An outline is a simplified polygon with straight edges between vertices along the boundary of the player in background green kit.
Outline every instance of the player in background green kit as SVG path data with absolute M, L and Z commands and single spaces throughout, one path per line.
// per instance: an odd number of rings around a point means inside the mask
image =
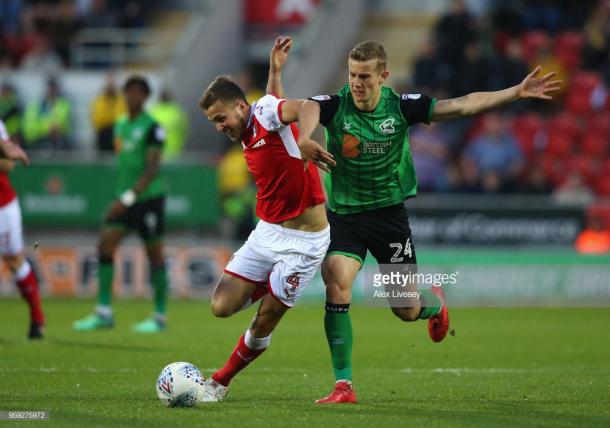
M 144 109 L 144 104 L 150 93 L 150 88 L 146 80 L 139 76 L 132 76 L 125 82 L 123 90 L 129 112 L 117 120 L 114 130 L 115 148 L 118 160 L 118 174 L 116 197 L 107 211 L 98 248 L 99 261 L 98 274 L 99 283 L 98 302 L 94 313 L 83 319 L 74 322 L 74 330 L 84 331 L 109 328 L 114 326 L 111 302 L 114 271 L 113 258 L 115 250 L 123 239 L 134 228 L 144 243 L 150 266 L 150 278 L 153 286 L 154 304 L 154 313 L 152 317 L 132 327 L 135 332 L 152 333 L 164 330 L 166 326 L 166 309 L 168 282 L 163 253 L 163 240 L 166 184 L 160 172 L 160 160 L 165 138 L 164 131 Z
M 326 310 L 324 324 L 336 380 L 333 392 L 315 403 L 356 403 L 356 397 L 352 384 L 352 329 L 349 310 L 353 282 L 369 250 L 383 269 L 391 265 L 416 267 L 416 258 L 404 200 L 416 196 L 417 180 L 409 146 L 408 128 L 417 123 L 428 123 L 473 115 L 523 98 L 552 99 L 549 94 L 559 89 L 561 81 L 553 80 L 554 72 L 538 78 L 539 66 L 519 84 L 501 91 L 472 93 L 455 99 L 438 100 L 422 94 L 398 94 L 383 84 L 388 77 L 386 52 L 381 44 L 373 41 L 358 43 L 348 54 L 349 82 L 335 95 L 321 95 L 310 98 L 318 102 L 319 110 L 312 112 L 325 128 L 327 148 L 337 163 L 326 177 L 325 183 L 329 204 L 328 218 L 331 228 L 331 243 L 322 267 L 322 273 L 326 288 Z M 403 321 L 428 320 L 428 331 L 433 341 L 438 342 L 444 338 L 449 328 L 449 318 L 441 287 L 419 290 L 421 294 L 417 298 L 417 284 L 406 284 L 410 297 L 388 299 L 393 313 Z M 281 70 L 287 58 L 287 50 L 274 49 L 271 54 L 268 92 L 284 98 L 281 82 Z M 301 141 L 311 141 L 312 129 L 300 129 Z

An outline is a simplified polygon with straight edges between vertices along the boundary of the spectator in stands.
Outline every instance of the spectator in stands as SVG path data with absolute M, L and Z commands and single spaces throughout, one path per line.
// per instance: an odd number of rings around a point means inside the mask
M 44 98 L 40 101 L 34 101 L 29 103 L 26 109 L 23 125 L 23 132 L 26 143 L 30 144 L 32 148 L 37 149 L 46 150 L 50 149 L 55 150 L 59 149 L 61 150 L 70 148 L 70 133 L 71 105 L 70 101 L 61 94 L 58 83 L 54 78 L 49 78 L 47 84 L 47 90 Z
M 585 26 L 584 31 L 585 44 L 583 52 L 583 66 L 589 69 L 598 69 L 604 64 L 608 57 L 608 53 L 610 50 L 610 0 L 601 0 L 592 11 L 590 17 Z
M 11 137 L 13 141 L 17 142 L 21 141 L 21 132 L 22 110 L 19 102 L 13 87 L 7 83 L 2 83 L 0 86 L 0 119 L 5 125 L 8 133 Z
M 56 17 L 52 21 L 50 27 L 51 36 L 56 50 L 58 54 L 62 59 L 65 64 L 69 64 L 70 54 L 70 44 L 81 26 L 77 12 L 77 9 L 74 0 L 61 0 L 56 8 Z
M 610 252 L 610 231 L 604 221 L 604 218 L 598 215 L 590 215 L 587 222 L 588 223 L 586 227 L 578 236 L 575 243 L 575 247 L 578 252 L 588 254 L 601 254 Z
M 413 81 L 414 87 L 418 88 L 418 91 L 439 96 L 442 94 L 448 96 L 447 89 L 452 76 L 452 70 L 451 66 L 442 60 L 438 53 L 437 43 L 434 39 L 425 41 L 421 46 L 419 55 L 416 59 L 413 66 Z
M 0 3 L 0 31 L 4 36 L 13 35 L 17 33 L 19 23 L 23 5 L 23 0 L 2 0 Z
M 465 47 L 468 43 L 476 38 L 476 27 L 475 23 L 467 9 L 465 2 L 462 0 L 453 0 L 449 12 L 441 17 L 435 29 L 436 40 L 439 42 L 439 52 L 442 58 L 448 61 L 452 66 L 457 64 L 463 57 Z
M 541 29 L 552 34 L 558 31 L 561 23 L 561 8 L 557 1 L 553 0 L 538 0 L 535 2 L 527 2 L 524 18 L 524 27 L 528 30 Z
M 502 122 L 502 117 L 497 113 L 489 113 L 485 118 L 483 134 L 470 143 L 466 149 L 462 161 L 462 166 L 469 185 L 474 187 L 479 186 L 485 192 L 495 193 L 513 190 L 516 188 L 517 179 L 523 167 L 524 159 L 522 152 L 513 135 L 508 132 Z
M 109 153 L 114 151 L 114 143 L 113 132 L 114 124 L 118 117 L 126 111 L 125 101 L 122 95 L 118 93 L 113 76 L 108 75 L 103 92 L 98 95 L 93 101 L 91 107 L 91 121 L 96 133 L 96 145 L 99 151 Z
M 581 175 L 576 172 L 571 172 L 566 178 L 555 190 L 553 194 L 553 199 L 558 203 L 568 205 L 580 205 L 585 206 L 593 202 L 595 198 L 593 193 L 584 181 Z
M 521 45 L 518 39 L 514 38 L 507 41 L 505 52 L 501 55 L 494 59 L 492 78 L 491 85 L 491 90 L 498 90 L 502 88 L 509 87 L 517 84 L 522 80 L 522 76 L 528 73 L 528 66 L 523 57 Z
M 165 131 L 166 135 L 166 140 L 162 156 L 162 162 L 168 162 L 175 161 L 179 159 L 183 153 L 185 140 L 188 135 L 189 124 L 187 114 L 183 108 L 174 99 L 169 89 L 164 88 L 161 93 L 159 102 L 151 108 L 150 113 L 153 117 Z
M 36 31 L 32 35 L 32 46 L 23 59 L 21 63 L 20 68 L 25 71 L 34 71 L 47 74 L 53 74 L 62 70 L 64 65 L 60 57 L 53 47 L 47 24 L 38 23 Z
M 427 126 L 417 125 L 410 133 L 410 143 L 411 151 L 417 173 L 418 187 L 421 191 L 442 192 L 448 191 L 452 183 L 452 179 L 455 175 L 451 173 L 452 167 L 450 161 L 450 157 L 452 150 L 451 144 L 452 142 L 440 123 L 434 121 Z
M 549 180 L 539 162 L 534 161 L 529 164 L 525 170 L 525 175 L 521 184 L 520 192 L 528 194 L 539 194 L 550 195 L 553 191 L 553 185 Z
M 85 15 L 83 18 L 83 26 L 91 28 L 101 28 L 114 27 L 118 26 L 119 20 L 118 15 L 113 7 L 109 6 L 107 0 L 92 0 L 88 8 L 81 7 L 81 12 Z
M 490 86 L 489 81 L 492 73 L 490 61 L 482 54 L 478 43 L 475 39 L 467 43 L 464 49 L 464 57 L 456 66 L 456 71 L 450 87 L 450 97 L 456 97 L 468 93 L 489 90 Z M 517 84 L 523 79 L 522 74 Z

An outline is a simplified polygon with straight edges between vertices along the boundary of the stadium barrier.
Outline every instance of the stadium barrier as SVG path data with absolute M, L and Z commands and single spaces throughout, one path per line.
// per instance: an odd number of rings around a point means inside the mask
M 11 180 L 19 196 L 25 226 L 48 227 L 67 227 L 98 228 L 105 212 L 115 193 L 116 171 L 114 165 L 94 163 L 38 163 L 25 168 L 17 168 L 11 175 Z M 182 164 L 178 165 L 163 165 L 162 170 L 167 179 L 168 187 L 168 196 L 166 206 L 167 226 L 172 227 L 213 227 L 218 224 L 220 213 L 216 169 L 210 166 Z
M 435 248 L 422 246 L 418 250 L 419 273 L 423 275 L 418 284 L 425 288 L 443 281 L 450 305 L 467 307 L 486 306 L 498 307 L 511 306 L 610 306 L 610 266 L 607 255 L 594 256 L 577 254 L 573 250 L 544 248 L 521 250 L 493 248 Z M 40 279 L 43 295 L 50 296 L 93 297 L 97 288 L 97 256 L 95 246 L 90 244 L 66 245 L 64 241 L 45 240 L 43 244 L 28 247 L 28 256 Z M 166 245 L 166 255 L 172 296 L 184 298 L 210 298 L 225 265 L 238 243 L 229 246 L 208 241 L 200 243 L 192 242 L 171 242 Z M 138 298 L 150 295 L 148 266 L 143 248 L 129 241 L 117 251 L 114 293 L 119 298 Z M 353 293 L 354 303 L 374 307 L 387 307 L 385 299 L 376 299 L 373 275 L 380 273 L 370 254 L 356 280 Z M 303 295 L 303 303 L 323 304 L 324 298 L 324 286 L 319 272 L 313 282 Z M 6 268 L 0 268 L 0 296 L 16 295 L 16 290 Z M 456 280 L 446 282 L 440 279 L 442 275 Z

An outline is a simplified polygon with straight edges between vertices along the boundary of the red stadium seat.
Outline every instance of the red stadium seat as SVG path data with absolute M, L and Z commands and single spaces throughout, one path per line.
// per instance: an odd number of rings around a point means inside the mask
M 555 158 L 549 155 L 544 155 L 537 160 L 542 166 L 545 176 L 556 186 L 560 184 L 565 178 L 567 174 L 566 163 L 564 160 Z
M 608 176 L 610 176 L 610 158 L 605 158 L 605 159 L 601 161 L 600 174 Z
M 575 140 L 571 137 L 561 132 L 556 132 L 552 131 L 549 135 L 548 143 L 545 152 L 549 155 L 559 159 L 563 159 L 567 158 L 573 154 L 574 148 L 574 142 Z
M 585 93 L 588 97 L 595 88 L 601 81 L 601 77 L 598 73 L 590 71 L 582 71 L 575 74 L 574 75 L 571 80 L 571 87 L 570 92 L 576 92 Z
M 582 155 L 577 155 L 570 158 L 566 164 L 568 173 L 575 173 L 579 174 L 590 187 L 594 186 L 598 179 L 601 171 L 601 162 L 599 159 Z
M 562 65 L 567 69 L 571 71 L 580 67 L 581 59 L 581 53 L 583 42 L 582 35 L 578 32 L 572 31 L 568 31 L 562 33 L 555 37 L 554 54 Z
M 580 148 L 581 153 L 592 156 L 596 157 L 599 159 L 603 158 L 607 153 L 608 143 L 607 139 L 597 134 L 587 133 L 583 138 L 581 143 Z
M 546 33 L 539 31 L 531 31 L 521 36 L 521 44 L 524 58 L 526 62 L 531 63 L 536 56 L 540 48 L 546 46 L 550 43 L 550 38 Z
M 610 116 L 605 113 L 599 113 L 589 119 L 586 126 L 586 132 L 602 136 L 602 137 L 606 138 L 610 137 Z
M 533 113 L 529 113 L 518 116 L 513 123 L 513 132 L 520 146 L 527 157 L 531 157 L 536 151 L 535 139 L 545 131 L 545 123 L 539 115 Z
M 563 112 L 552 118 L 548 122 L 547 126 L 550 132 L 558 132 L 563 133 L 571 138 L 575 138 L 580 132 L 580 127 L 579 118 L 567 112 Z
M 571 90 L 566 100 L 566 106 L 569 111 L 574 114 L 582 115 L 582 116 L 590 114 L 593 112 L 593 108 L 591 104 L 590 94 L 582 91 Z
M 600 176 L 596 184 L 595 189 L 597 194 L 601 196 L 610 196 L 610 176 L 606 175 L 601 175 L 603 176 Z

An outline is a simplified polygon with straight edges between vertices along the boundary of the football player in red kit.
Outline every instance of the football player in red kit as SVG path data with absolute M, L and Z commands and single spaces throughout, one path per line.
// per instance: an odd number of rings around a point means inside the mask
M 330 241 L 330 233 L 325 210 L 325 202 L 317 167 L 327 168 L 327 164 L 334 165 L 333 156 L 311 139 L 301 140 L 295 122 L 299 122 L 301 131 L 317 125 L 305 120 L 317 106 L 314 102 L 306 100 L 283 100 L 269 93 L 250 106 L 241 88 L 227 76 L 220 76 L 213 81 L 203 94 L 199 105 L 215 128 L 233 141 L 242 145 L 245 158 L 258 190 L 256 213 L 260 220 L 246 242 L 231 258 L 215 291 L 212 303 L 212 312 L 218 317 L 228 317 L 261 298 L 261 304 L 249 328 L 241 338 L 226 364 L 204 383 L 200 401 L 221 401 L 232 378 L 256 358 L 269 346 L 272 332 L 286 311 L 292 307 L 311 281 L 322 262 Z
M 4 156 L 0 156 L 0 255 L 15 277 L 17 285 L 22 296 L 28 303 L 30 310 L 30 325 L 28 335 L 29 339 L 39 339 L 43 337 L 44 315 L 42 310 L 39 292 L 39 286 L 36 276 L 29 263 L 24 256 L 24 250 L 22 230 L 22 221 L 20 208 L 17 196 L 9 180 L 8 173 L 15 167 L 15 161 Z M 11 142 L 4 123 L 0 120 L 0 139 L 3 150 L 0 155 L 8 155 L 14 159 L 27 161 L 27 156 Z M 9 154 L 3 149 L 8 147 Z

